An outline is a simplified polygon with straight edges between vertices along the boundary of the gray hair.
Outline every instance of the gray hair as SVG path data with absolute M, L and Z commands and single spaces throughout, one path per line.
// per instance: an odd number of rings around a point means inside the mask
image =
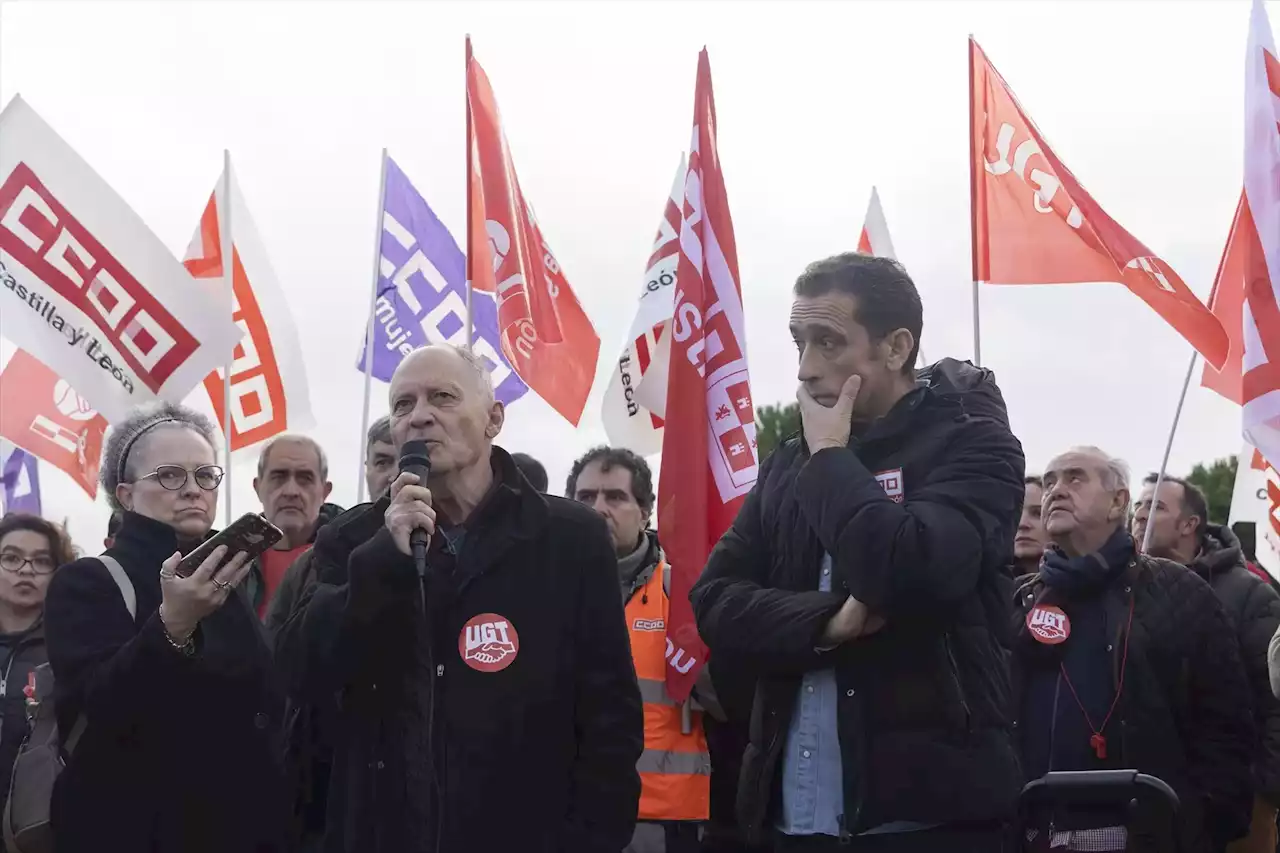
M 317 453 L 320 479 L 324 481 L 328 481 L 328 463 L 326 454 L 318 442 L 309 436 L 291 433 L 282 433 L 272 438 L 265 443 L 258 458 L 257 473 L 259 479 L 265 475 L 269 455 L 272 449 L 280 442 L 296 442 L 308 445 Z
M 112 510 L 125 511 L 116 494 L 117 485 L 134 481 L 135 475 L 131 463 L 145 444 L 141 439 L 161 428 L 181 428 L 190 430 L 205 439 L 216 452 L 219 433 L 208 418 L 200 413 L 180 405 L 166 402 L 135 409 L 125 420 L 114 426 L 106 440 L 99 477 Z
M 366 452 L 366 457 L 373 444 L 378 443 L 393 444 L 391 433 L 390 415 L 384 415 L 374 422 L 369 428 L 367 433 Z
M 1114 457 L 1097 447 L 1085 445 L 1071 448 L 1068 452 L 1096 456 L 1101 466 L 1101 470 L 1103 486 L 1109 491 L 1130 491 L 1130 473 L 1128 465 L 1121 459 Z

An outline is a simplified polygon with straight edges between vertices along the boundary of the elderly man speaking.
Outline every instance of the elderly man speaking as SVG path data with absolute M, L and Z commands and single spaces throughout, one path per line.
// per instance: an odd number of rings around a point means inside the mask
M 432 465 L 426 484 L 407 472 L 396 478 L 387 497 L 348 511 L 322 530 L 314 547 L 320 578 L 276 637 L 278 660 L 293 695 L 318 700 L 340 693 L 344 726 L 331 782 L 325 851 L 404 853 L 471 850 L 617 852 L 630 840 L 641 790 L 636 764 L 643 747 L 642 709 L 616 582 L 616 557 L 603 521 L 586 506 L 535 492 L 519 474 L 509 454 L 491 444 L 505 421 L 484 364 L 463 349 L 434 344 L 407 355 L 392 378 L 389 398 L 393 443 L 426 440 Z M 421 582 L 411 557 L 410 533 L 419 527 L 430 533 L 426 578 Z

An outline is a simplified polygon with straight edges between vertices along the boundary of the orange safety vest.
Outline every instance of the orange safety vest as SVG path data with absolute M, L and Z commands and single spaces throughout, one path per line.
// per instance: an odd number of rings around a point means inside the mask
M 633 658 L 643 703 L 644 721 L 644 751 L 637 765 L 641 776 L 642 788 L 638 819 L 659 821 L 700 821 L 709 819 L 710 759 L 702 723 L 702 711 L 692 711 L 692 733 L 682 734 L 681 708 L 665 691 L 666 663 L 666 628 L 669 606 L 663 583 L 665 563 L 661 561 L 646 584 L 635 592 L 625 608 Z

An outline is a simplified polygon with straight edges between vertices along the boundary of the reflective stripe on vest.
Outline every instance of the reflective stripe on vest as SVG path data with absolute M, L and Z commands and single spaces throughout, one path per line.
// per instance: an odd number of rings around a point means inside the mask
M 691 734 L 682 733 L 681 707 L 668 696 L 665 689 L 666 663 L 666 620 L 668 616 L 668 600 L 663 588 L 664 565 L 659 564 L 645 585 L 633 594 L 625 610 L 632 651 L 644 709 L 645 748 L 637 765 L 643 783 L 638 818 L 642 820 L 696 821 L 709 819 L 710 760 L 703 729 L 701 712 L 693 712 Z

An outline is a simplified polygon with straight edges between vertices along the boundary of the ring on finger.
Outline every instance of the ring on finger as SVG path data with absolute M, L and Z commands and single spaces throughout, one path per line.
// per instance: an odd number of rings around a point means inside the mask
M 227 582 L 221 581 L 214 579 L 212 582 L 217 589 L 221 591 L 225 591 L 229 589 L 231 585 Z
M 162 570 L 159 574 L 160 578 L 165 579 L 172 579 L 176 577 L 176 572 L 172 570 Z

